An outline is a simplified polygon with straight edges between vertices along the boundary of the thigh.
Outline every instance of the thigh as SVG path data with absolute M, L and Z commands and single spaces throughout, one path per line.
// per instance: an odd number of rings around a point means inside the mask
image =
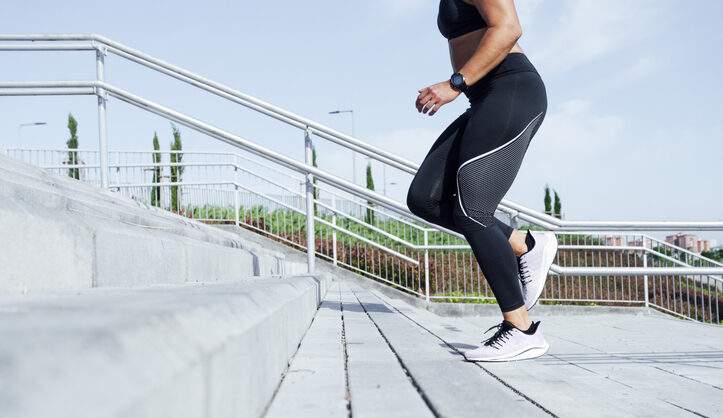
M 544 87 L 536 73 L 519 73 L 504 78 L 495 82 L 487 95 L 473 107 L 469 122 L 460 142 L 459 155 L 459 166 L 457 170 L 458 208 L 463 216 L 478 225 L 489 226 L 493 221 L 494 213 L 498 205 L 511 186 L 518 172 L 531 139 L 542 121 L 546 108 L 546 99 L 544 93 Z
M 434 143 L 423 161 L 410 186 L 410 191 L 415 191 L 418 195 L 422 194 L 429 200 L 439 202 L 450 198 L 456 187 L 456 172 L 459 165 L 459 146 L 469 118 L 469 113 L 465 112 L 447 127 Z

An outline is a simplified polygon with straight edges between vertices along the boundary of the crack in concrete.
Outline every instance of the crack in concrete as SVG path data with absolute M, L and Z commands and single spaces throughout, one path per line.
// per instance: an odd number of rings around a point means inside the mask
M 348 362 L 349 357 L 348 354 L 348 350 L 346 338 L 346 333 L 344 313 L 344 304 L 343 302 L 341 286 L 339 286 L 339 300 L 341 316 L 341 339 L 343 350 L 345 380 L 345 397 L 347 409 L 347 414 L 348 418 L 352 418 L 353 413 L 352 410 L 352 399 L 351 395 Z
M 653 367 L 656 369 L 673 375 L 693 381 L 697 383 L 712 387 L 719 390 L 723 390 L 721 387 L 701 381 L 697 379 L 681 374 L 656 366 Z
M 554 417 L 558 417 L 557 415 L 545 407 L 541 404 L 525 394 L 477 362 L 473 362 L 473 364 L 485 372 L 490 376 L 519 396 L 520 396 L 540 409 L 549 415 Z M 390 305 L 395 311 L 407 319 L 438 339 L 449 348 L 460 355 L 464 356 L 463 352 L 462 352 L 435 333 L 410 317 L 398 309 L 394 306 Z M 375 295 L 382 303 L 387 304 L 384 300 Z
M 409 371 L 401 358 L 392 345 L 387 337 L 376 322 L 371 316 L 363 303 L 359 298 L 356 293 L 352 291 L 352 293 L 355 297 L 365 313 L 382 337 L 390 350 L 394 355 L 403 371 L 410 381 L 412 385 L 418 393 L 435 418 L 440 418 L 441 416 L 416 380 Z

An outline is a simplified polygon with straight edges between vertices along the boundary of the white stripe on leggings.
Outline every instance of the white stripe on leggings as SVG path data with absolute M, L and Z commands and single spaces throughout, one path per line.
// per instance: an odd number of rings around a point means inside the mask
M 459 187 L 459 171 L 466 165 L 472 162 L 489 155 L 502 149 L 514 142 L 515 140 L 519 139 L 524 132 L 544 113 L 542 112 L 537 115 L 527 124 L 523 130 L 518 133 L 515 137 L 506 143 L 494 149 L 472 158 L 468 160 L 461 164 L 457 171 L 456 177 L 457 189 L 457 194 L 459 202 L 460 207 L 464 215 L 468 218 L 482 226 L 486 228 L 487 226 L 473 218 L 468 215 L 463 205 L 462 204 L 461 195 Z

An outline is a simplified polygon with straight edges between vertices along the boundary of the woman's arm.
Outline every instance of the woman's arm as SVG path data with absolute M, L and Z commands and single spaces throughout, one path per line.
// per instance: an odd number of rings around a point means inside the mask
M 487 24 L 487 28 L 474 54 L 459 71 L 464 77 L 467 84 L 471 85 L 477 82 L 502 61 L 514 46 L 523 33 L 521 28 L 513 0 L 470 0 L 469 3 L 474 4 Z
M 477 82 L 502 61 L 514 46 L 522 33 L 521 28 L 513 0 L 469 0 L 469 3 L 475 6 L 487 24 L 485 31 L 474 53 L 459 71 L 464 77 L 467 84 L 471 85 Z M 452 88 L 448 80 L 420 89 L 415 105 L 418 111 L 433 116 L 441 106 L 454 100 L 460 93 Z

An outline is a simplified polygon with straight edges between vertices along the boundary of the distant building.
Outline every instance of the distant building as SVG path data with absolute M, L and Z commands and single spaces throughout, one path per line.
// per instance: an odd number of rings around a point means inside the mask
M 676 246 L 681 247 L 689 251 L 700 253 L 704 251 L 710 251 L 712 247 L 711 241 L 707 240 L 703 240 L 699 239 L 696 235 L 692 234 L 684 234 L 680 233 L 682 234 L 677 234 L 666 236 L 665 241 L 671 244 Z
M 639 247 L 643 247 L 643 245 L 644 241 L 641 239 L 632 239 L 627 242 L 628 247 L 629 246 Z
M 605 239 L 605 245 L 610 246 L 622 246 L 622 237 L 618 236 L 606 236 Z

